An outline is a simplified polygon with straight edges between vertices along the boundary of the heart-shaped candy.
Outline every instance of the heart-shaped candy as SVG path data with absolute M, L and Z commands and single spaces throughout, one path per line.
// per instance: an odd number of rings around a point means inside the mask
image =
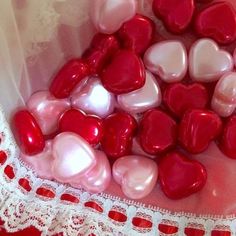
M 223 74 L 233 69 L 233 60 L 231 55 L 227 51 L 220 49 L 214 41 L 210 39 L 201 39 L 194 43 L 191 48 L 189 55 L 189 70 L 191 78 L 196 81 L 206 82 L 210 82 L 218 80 Z
M 104 70 L 101 76 L 102 83 L 107 90 L 113 93 L 118 94 L 126 93 L 131 92 L 140 88 L 144 85 L 145 81 L 145 69 L 142 61 L 140 57 L 138 57 L 135 53 L 130 50 L 120 50 L 113 58 L 111 62 Z
M 107 117 L 104 121 L 104 134 L 103 138 L 101 142 L 102 150 L 110 157 L 114 158 L 118 158 L 125 155 L 130 154 L 132 146 L 132 139 L 134 135 L 134 133 L 137 127 L 137 123 L 135 119 L 130 115 L 127 113 L 122 112 L 118 112 L 111 115 Z
M 24 153 L 28 155 L 35 155 L 43 151 L 43 150 L 45 146 L 45 142 L 44 137 L 40 128 L 37 122 L 33 116 L 29 111 L 25 110 L 21 110 L 17 112 L 13 115 L 12 122 L 12 129 L 18 145 L 23 153 Z
M 156 183 L 158 176 L 158 169 L 156 164 L 154 161 L 142 156 L 133 155 L 131 156 L 125 156 L 116 160 L 113 166 L 112 170 L 113 176 L 115 180 L 121 187 L 124 194 L 128 197 L 132 199 L 139 199 L 144 197 L 148 195 L 153 189 Z
M 223 1 L 221 2 L 217 2 L 210 5 L 206 8 L 199 12 L 197 16 L 196 15 L 195 25 L 195 29 L 198 34 L 203 37 L 209 37 L 213 39 L 219 43 L 226 44 L 233 42 L 236 38 L 236 15 L 235 11 L 233 7 L 229 2 Z M 223 13 L 223 18 L 222 16 Z
M 170 111 L 178 117 L 182 117 L 187 110 L 190 109 L 202 109 L 206 107 L 208 103 L 209 98 L 207 90 L 204 86 L 198 83 L 189 84 L 175 83 L 176 84 L 172 84 L 168 85 L 164 92 L 163 99 Z
M 115 100 L 115 96 L 111 93 L 106 90 L 101 83 L 101 82 L 98 77 L 90 77 L 82 88 L 73 92 L 71 98 L 71 103 L 73 108 L 80 109 L 89 114 L 93 114 L 103 118 L 107 116 L 113 112 L 114 108 Z
M 109 162 L 106 156 L 103 152 L 99 151 L 96 151 L 96 154 L 97 162 L 93 169 L 87 173 L 83 176 L 75 179 L 71 184 L 73 187 L 78 188 L 82 187 L 87 191 L 91 192 L 92 193 L 97 193 L 105 191 L 109 185 L 111 180 L 111 167 Z
M 97 145 L 100 142 L 103 135 L 103 127 L 102 120 L 97 117 L 93 116 L 88 116 L 81 111 L 75 109 L 71 109 L 67 111 L 60 117 L 59 124 L 59 131 L 62 132 L 73 132 L 79 135 L 86 140 L 89 144 L 93 145 Z
M 139 135 L 139 140 L 142 147 L 144 151 L 150 154 L 157 154 L 162 153 L 169 150 L 171 148 L 176 144 L 177 136 L 177 125 L 175 121 L 168 115 L 162 111 L 155 109 L 151 109 L 145 113 L 142 119 L 140 124 Z
M 186 50 L 184 46 L 180 41 L 169 40 L 167 41 L 160 42 L 153 45 L 145 52 L 144 59 L 144 63 L 147 69 L 153 73 L 158 75 L 164 81 L 168 83 L 179 81 L 183 79 L 187 71 L 187 67 L 188 63 Z
M 27 107 L 32 114 L 33 114 L 39 125 L 44 135 L 48 135 L 56 131 L 57 129 L 57 123 L 59 118 L 65 110 L 69 109 L 70 107 L 70 103 L 69 99 L 57 99 L 53 96 L 47 91 L 39 91 L 32 95 L 27 102 Z
M 136 9 L 136 1 L 134 0 L 93 0 L 91 3 L 91 11 L 90 15 L 95 27 L 96 27 L 98 31 L 109 34 L 113 33 L 119 29 L 124 22 L 130 19 L 135 15 Z
M 184 115 L 181 121 L 179 128 L 179 142 L 185 149 L 191 153 L 195 154 L 200 153 L 206 150 L 210 142 L 217 138 L 221 132 L 222 128 L 222 122 L 219 116 L 215 113 L 211 111 L 198 109 L 193 109 L 187 111 Z
M 148 71 L 146 71 L 146 81 L 143 87 L 139 89 L 132 92 L 126 94 L 122 94 L 117 96 L 117 101 L 120 108 L 130 113 L 141 113 L 149 109 L 154 107 L 158 107 L 161 103 L 161 91 L 157 81 L 155 77 Z
M 155 29 L 155 25 L 153 21 L 147 17 L 142 15 L 136 14 L 133 18 L 123 24 L 121 28 L 119 29 L 118 34 L 124 47 L 124 48 L 133 50 L 135 53 L 140 54 L 144 53 L 147 48 L 149 47 L 153 40 Z
M 153 3 L 152 8 L 154 13 L 157 17 L 162 19 L 167 29 L 173 33 L 181 33 L 190 25 L 193 15 L 195 7 L 195 3 L 194 0 L 154 0 Z
M 227 120 L 224 126 L 223 133 L 220 142 L 219 146 L 222 152 L 227 156 L 231 158 L 236 159 L 236 115 L 233 115 Z
M 56 75 L 54 79 L 53 79 L 49 89 L 52 94 L 57 98 L 67 98 L 75 87 L 80 82 L 90 73 L 88 65 L 83 61 L 85 60 L 77 59 L 73 59 L 69 61 L 59 70 L 59 71 Z
M 197 192 L 203 188 L 206 182 L 207 178 L 207 173 L 205 167 L 199 162 L 188 158 L 179 152 L 174 151 L 169 153 L 160 160 L 159 167 L 159 176 L 161 187 L 166 196 L 172 199 L 178 199 L 186 197 L 192 194 Z
M 57 180 L 63 183 L 67 183 L 74 179 L 75 177 L 78 178 L 91 170 L 95 166 L 97 161 L 96 159 L 96 155 L 94 151 L 86 141 L 78 135 L 73 133 L 68 132 L 64 132 L 56 136 L 53 141 L 52 147 L 52 151 L 54 159 L 52 165 L 52 169 L 53 177 Z
M 222 77 L 217 83 L 212 99 L 212 101 L 211 105 L 213 110 L 218 114 L 223 117 L 227 117 L 231 115 L 234 111 L 236 107 L 236 74 L 235 72 L 231 72 L 224 75 Z
M 40 153 L 36 155 L 32 156 L 29 156 L 21 152 L 20 154 L 20 158 L 25 164 L 31 168 L 36 172 L 38 177 L 47 179 L 52 180 L 53 178 L 51 168 L 53 160 L 52 149 L 52 141 L 50 140 L 46 141 L 46 142 L 44 150 Z

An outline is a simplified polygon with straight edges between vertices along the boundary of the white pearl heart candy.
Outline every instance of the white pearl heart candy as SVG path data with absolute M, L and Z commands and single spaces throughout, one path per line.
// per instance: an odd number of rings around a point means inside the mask
M 189 55 L 189 70 L 190 76 L 193 80 L 201 82 L 210 82 L 217 81 L 223 74 L 232 70 L 233 68 L 233 59 L 231 55 L 227 51 L 220 49 L 214 41 L 210 39 L 200 39 L 192 45 Z

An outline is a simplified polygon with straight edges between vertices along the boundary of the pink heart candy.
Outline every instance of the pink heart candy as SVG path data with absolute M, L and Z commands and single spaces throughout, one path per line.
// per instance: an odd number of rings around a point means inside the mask
M 114 108 L 115 100 L 115 96 L 104 88 L 101 82 L 98 77 L 90 77 L 87 81 L 87 82 L 83 87 L 78 90 L 77 90 L 72 94 L 71 99 L 72 107 L 77 108 L 75 109 L 80 109 L 89 114 L 93 114 L 103 118 L 107 116 L 113 112 Z
M 66 110 L 70 108 L 70 103 L 69 99 L 58 99 L 56 98 L 47 91 L 39 91 L 32 95 L 27 102 L 27 107 L 29 110 L 33 115 L 37 121 L 44 135 L 48 135 L 56 131 L 57 127 L 57 123 L 59 118 L 63 113 Z
M 82 187 L 87 191 L 91 192 L 92 193 L 97 193 L 102 192 L 107 189 L 110 183 L 111 179 L 111 169 L 110 164 L 104 152 L 100 151 L 96 151 L 97 164 L 96 162 L 96 164 L 91 171 L 87 172 L 85 175 L 78 178 L 76 178 L 71 181 L 71 185 L 76 188 L 78 188 Z
M 147 69 L 153 73 L 158 75 L 164 82 L 170 83 L 179 81 L 183 79 L 187 71 L 187 63 L 188 65 L 187 57 L 187 53 L 184 45 L 180 41 L 170 40 L 160 42 L 153 45 L 147 50 L 144 56 L 144 63 Z
M 53 160 L 52 149 L 52 141 L 50 140 L 46 142 L 44 150 L 42 152 L 38 154 L 33 156 L 29 156 L 21 152 L 20 154 L 20 158 L 25 164 L 31 168 L 36 172 L 38 177 L 47 179 L 52 180 L 53 178 L 51 168 Z
M 158 171 L 156 163 L 152 160 L 144 157 L 136 155 L 130 156 L 125 156 L 121 158 L 117 159 L 113 165 L 112 171 L 114 179 L 121 187 L 124 194 L 128 197 L 134 199 L 139 199 L 144 197 L 148 195 L 153 189 L 156 183 L 158 176 Z
M 225 73 L 233 69 L 233 60 L 231 55 L 227 51 L 220 49 L 216 43 L 210 39 L 200 39 L 192 45 L 189 55 L 189 70 L 191 78 L 196 81 L 203 82 L 211 82 L 216 81 Z
M 52 146 L 52 150 L 54 158 L 52 165 L 52 172 L 55 179 L 59 181 L 64 183 L 68 183 L 76 177 L 80 177 L 92 169 L 96 164 L 96 155 L 94 151 L 87 142 L 78 135 L 70 132 L 65 132 L 58 135 L 54 138 Z
M 146 79 L 145 83 L 143 87 L 139 89 L 126 94 L 122 94 L 117 96 L 117 101 L 120 108 L 130 113 L 141 113 L 149 109 L 154 107 L 158 107 L 161 103 L 161 91 L 157 81 L 153 75 L 148 71 L 146 71 Z
M 92 2 L 91 11 L 91 18 L 94 24 L 98 31 L 105 33 L 110 34 L 118 30 L 124 22 L 130 19 L 135 15 L 136 11 L 136 1 L 134 0 L 94 0 L 90 2 Z
M 236 107 L 236 72 L 229 72 L 231 73 L 227 73 L 221 77 L 221 78 L 217 83 L 212 99 L 211 105 L 213 110 L 223 117 L 227 117 L 231 115 L 234 111 Z

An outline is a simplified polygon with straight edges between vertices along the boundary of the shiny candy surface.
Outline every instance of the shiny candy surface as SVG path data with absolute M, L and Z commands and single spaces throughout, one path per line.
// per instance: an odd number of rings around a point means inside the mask
M 49 89 L 52 94 L 57 98 L 67 98 L 79 82 L 83 79 L 89 74 L 89 70 L 88 66 L 83 60 L 79 59 L 73 59 L 69 61 L 61 68 L 52 81 Z
M 231 54 L 224 50 L 220 49 L 214 41 L 210 39 L 201 39 L 194 43 L 191 48 L 189 55 L 189 70 L 191 78 L 196 81 L 205 82 L 210 82 L 218 80 L 223 74 L 232 70 L 234 65 L 233 60 Z
M 93 116 L 87 116 L 86 114 L 79 110 L 73 109 L 71 109 L 67 111 L 60 117 L 59 124 L 59 131 L 62 132 L 73 132 L 79 135 L 86 140 L 89 144 L 93 145 L 97 145 L 100 141 L 103 135 L 103 127 L 102 120 L 97 117 Z
M 37 122 L 33 116 L 29 111 L 25 110 L 21 110 L 17 112 L 13 115 L 12 122 L 12 126 L 14 135 L 19 146 L 22 152 L 28 155 L 35 155 L 43 151 L 43 150 L 45 146 L 45 141 L 41 130 Z
M 54 160 L 52 166 L 52 172 L 55 179 L 63 183 L 67 183 L 73 179 L 73 178 L 81 176 L 92 169 L 96 164 L 96 156 L 95 152 L 83 138 L 76 134 L 68 132 L 64 132 L 56 136 L 53 141 L 52 145 L 52 149 Z
M 148 70 L 155 74 L 159 75 L 162 80 L 168 83 L 179 81 L 183 79 L 187 71 L 188 62 L 187 59 L 187 55 L 185 47 L 181 42 L 172 40 L 168 40 L 166 41 L 160 42 L 153 45 L 145 52 L 144 59 L 144 63 Z
M 178 199 L 186 197 L 201 190 L 204 186 L 206 182 L 207 178 L 207 173 L 205 167 L 199 162 L 191 159 L 178 152 L 174 151 L 169 153 L 160 160 L 159 167 L 159 176 L 161 187 L 166 196 L 172 199 Z
M 136 9 L 136 1 L 134 0 L 94 0 L 92 5 L 91 3 L 91 13 L 90 11 L 91 18 L 94 24 L 98 31 L 109 34 L 113 33 L 119 29 L 124 22 L 130 19 L 135 15 Z
M 104 121 L 104 135 L 102 140 L 101 143 L 102 150 L 110 157 L 114 159 L 118 158 L 125 155 L 130 154 L 132 146 L 132 141 L 134 134 L 135 131 L 137 127 L 137 124 L 135 120 L 132 116 L 127 113 L 122 112 L 118 112 L 110 115 Z
M 149 109 L 154 107 L 158 107 L 161 103 L 162 98 L 161 97 L 161 92 L 160 88 L 156 79 L 150 72 L 146 71 L 146 81 L 143 87 L 139 89 L 132 92 L 126 94 L 122 94 L 117 96 L 117 101 L 120 108 L 130 113 L 141 113 Z
M 177 125 L 175 121 L 168 115 L 164 112 L 156 109 L 151 109 L 145 113 L 142 119 L 140 124 L 139 135 L 139 140 L 142 147 L 144 151 L 150 154 L 157 154 L 162 153 L 167 151 L 171 148 L 176 144 L 177 134 Z
M 74 187 L 78 187 L 82 186 L 85 190 L 90 192 L 91 193 L 97 193 L 102 192 L 107 189 L 110 183 L 111 179 L 111 169 L 110 164 L 105 154 L 101 151 L 96 151 L 96 156 L 97 162 L 93 169 L 87 173 L 83 176 L 76 179 L 72 180 L 71 185 Z
M 201 11 L 196 17 L 195 24 L 195 29 L 198 34 L 203 37 L 209 37 L 213 39 L 219 43 L 226 44 L 233 42 L 236 38 L 236 14 L 234 9 L 232 5 L 225 1 L 221 1 L 223 2 L 217 2 L 210 5 L 206 8 Z
M 195 5 L 194 0 L 154 0 L 153 3 L 152 8 L 154 13 L 158 18 L 162 19 L 167 29 L 173 33 L 180 33 L 184 31 L 188 27 L 191 22 L 193 15 L 195 7 Z
M 189 84 L 175 83 L 176 84 L 172 84 L 168 85 L 164 92 L 163 97 L 163 99 L 170 111 L 178 117 L 182 117 L 187 110 L 197 108 L 202 109 L 206 107 L 208 103 L 209 99 L 208 93 L 206 88 L 202 85 L 198 83 Z
M 112 93 L 119 94 L 131 92 L 140 88 L 144 85 L 145 81 L 145 69 L 142 61 L 140 57 L 138 57 L 135 53 L 130 50 L 120 50 L 113 58 L 111 62 L 104 70 L 101 76 L 101 80 L 105 88 Z
M 50 140 L 45 142 L 47 143 L 46 144 L 44 150 L 40 153 L 33 156 L 29 156 L 21 152 L 20 155 L 20 159 L 24 162 L 30 167 L 37 173 L 38 177 L 43 178 L 49 179 L 49 180 L 53 179 L 51 168 L 53 160 L 52 149 L 52 141 Z
M 149 47 L 153 40 L 155 29 L 155 25 L 153 21 L 145 16 L 137 14 L 133 17 L 133 18 L 123 24 L 121 28 L 119 29 L 118 34 L 121 40 L 122 44 L 126 49 L 130 49 L 134 51 L 135 53 L 140 54 L 144 53 L 147 48 Z
M 99 78 L 97 77 L 90 77 L 87 81 L 85 85 L 77 91 L 74 91 L 71 97 L 71 103 L 73 108 L 75 108 L 80 109 L 89 114 L 93 114 L 103 118 L 107 116 L 112 113 L 114 109 L 115 99 L 114 95 L 106 90 L 103 86 Z
M 189 152 L 195 154 L 200 153 L 206 150 L 210 142 L 214 140 L 218 137 L 222 130 L 222 124 L 221 120 L 217 114 L 211 111 L 198 109 L 193 109 L 186 112 L 183 117 L 180 124 L 179 129 L 179 136 L 178 136 L 180 144 Z
M 44 135 L 48 135 L 56 131 L 57 129 L 57 123 L 60 116 L 64 111 L 70 108 L 70 103 L 69 99 L 57 99 L 53 96 L 47 91 L 40 91 L 35 93 L 31 96 L 27 102 L 27 107 L 32 114 L 33 114 L 39 125 Z
M 132 199 L 139 199 L 144 197 L 148 195 L 153 189 L 156 183 L 158 176 L 158 170 L 157 166 L 155 162 L 145 157 L 136 155 L 132 155 L 130 156 L 125 156 L 115 161 L 112 170 L 113 176 L 115 180 L 121 187 L 124 194 L 128 197 Z

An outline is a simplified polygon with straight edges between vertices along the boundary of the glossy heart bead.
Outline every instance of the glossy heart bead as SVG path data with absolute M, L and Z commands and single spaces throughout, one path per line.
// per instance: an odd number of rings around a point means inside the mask
M 200 153 L 206 150 L 210 142 L 217 138 L 221 132 L 222 128 L 222 124 L 221 120 L 217 114 L 211 111 L 205 110 L 196 109 L 192 109 L 187 111 L 184 115 L 181 121 L 179 128 L 179 141 L 182 146 L 189 152 L 195 154 Z
M 35 93 L 31 96 L 27 102 L 27 106 L 28 110 L 32 113 L 39 125 L 44 135 L 48 135 L 56 131 L 57 129 L 57 125 L 59 117 L 61 116 L 64 111 L 70 108 L 70 103 L 69 99 L 57 99 L 53 96 L 47 91 L 40 91 Z
M 129 156 L 125 156 L 116 160 L 113 166 L 112 171 L 114 179 L 121 187 L 124 194 L 128 197 L 132 199 L 139 199 L 144 197 L 148 195 L 153 189 L 156 183 L 158 176 L 158 170 L 157 166 L 155 162 L 149 159 L 142 156 L 134 155 Z
M 232 115 L 225 123 L 222 135 L 219 146 L 222 152 L 227 156 L 231 158 L 236 159 L 236 141 L 235 143 L 236 137 L 236 115 Z
M 152 8 L 154 13 L 158 18 L 162 19 L 167 29 L 173 33 L 181 33 L 186 30 L 186 28 L 190 25 L 193 15 L 195 7 L 195 5 L 194 0 L 154 0 L 153 3 Z
M 206 182 L 207 178 L 207 173 L 205 168 L 199 161 L 192 160 L 185 156 L 181 152 L 173 151 L 164 156 L 161 160 L 159 164 L 159 176 L 161 187 L 166 196 L 172 199 L 180 199 L 188 196 L 201 190 L 204 186 Z
M 209 98 L 207 90 L 204 86 L 198 83 L 189 84 L 175 83 L 176 84 L 172 84 L 168 85 L 164 92 L 163 97 L 163 99 L 166 105 L 173 114 L 180 118 L 181 118 L 188 109 L 196 109 L 194 108 L 201 109 L 206 108 L 207 104 L 208 104 Z
M 115 96 L 104 88 L 99 78 L 94 76 L 89 78 L 84 86 L 73 92 L 71 96 L 71 103 L 73 108 L 80 109 L 89 114 L 93 114 L 103 118 L 107 116 L 113 112 L 115 104 Z
M 67 183 L 75 178 L 82 176 L 86 173 L 92 170 L 95 165 L 97 161 L 95 152 L 85 140 L 78 135 L 73 133 L 68 132 L 64 132 L 56 136 L 53 141 L 52 146 L 52 151 L 54 158 L 52 165 L 52 172 L 55 179 L 63 183 Z
M 213 93 L 212 101 L 211 105 L 213 110 L 218 114 L 223 117 L 227 117 L 231 115 L 234 111 L 236 107 L 236 74 L 235 72 L 231 72 L 224 75 L 222 77 L 218 82 L 215 88 L 214 95 Z
M 104 134 L 103 138 L 101 142 L 102 150 L 110 157 L 115 158 L 115 159 L 128 154 L 130 153 L 132 146 L 132 139 L 134 135 L 134 133 L 137 127 L 137 123 L 135 119 L 130 115 L 127 113 L 122 112 L 118 112 L 111 115 L 107 117 L 104 121 Z
M 147 69 L 153 73 L 158 75 L 164 81 L 168 83 L 179 81 L 183 79 L 187 71 L 187 67 L 188 65 L 186 49 L 182 43 L 178 41 L 171 40 L 169 41 L 165 41 L 157 43 L 151 46 L 146 52 L 144 56 L 144 63 Z
M 90 15 L 94 25 L 98 31 L 109 34 L 113 33 L 119 29 L 124 22 L 130 19 L 135 15 L 136 9 L 136 1 L 134 0 L 95 0 L 91 2 L 91 11 Z
M 105 191 L 109 185 L 111 180 L 111 169 L 110 164 L 106 156 L 103 152 L 99 151 L 96 151 L 96 156 L 97 162 L 93 169 L 87 173 L 83 176 L 76 179 L 71 182 L 72 187 L 80 188 L 81 186 L 87 191 L 91 193 L 97 193 Z
M 142 147 L 144 151 L 150 154 L 157 154 L 165 152 L 172 148 L 176 144 L 177 134 L 177 125 L 175 121 L 168 115 L 164 112 L 156 109 L 152 109 L 147 112 L 144 115 L 141 121 L 139 131 L 139 140 Z
M 191 48 L 189 55 L 189 70 L 191 78 L 196 81 L 205 82 L 210 82 L 218 80 L 223 74 L 233 69 L 233 60 L 231 55 L 227 51 L 219 49 L 218 45 L 212 40 L 208 39 L 201 39 L 194 43 Z
M 13 115 L 12 122 L 12 128 L 16 141 L 22 152 L 28 155 L 35 155 L 43 151 L 43 150 L 45 146 L 45 141 L 41 130 L 37 122 L 33 116 L 29 111 L 25 110 L 21 110 L 17 112 Z
M 143 87 L 139 89 L 132 92 L 126 94 L 122 94 L 117 96 L 117 100 L 118 104 L 121 109 L 133 114 L 137 113 L 141 113 L 149 109 L 154 107 L 158 107 L 161 103 L 161 91 L 157 81 L 155 77 L 148 71 L 146 71 L 146 81 Z
M 113 93 L 118 94 L 126 93 L 131 92 L 140 88 L 144 85 L 145 81 L 145 69 L 141 59 L 135 53 L 130 50 L 120 50 L 113 58 L 111 62 L 104 70 L 101 76 L 102 83 L 107 90 Z
M 83 55 L 83 59 L 85 60 L 88 65 L 90 70 L 90 74 L 100 74 L 105 65 L 107 64 L 120 47 L 119 42 L 116 36 L 114 35 L 109 35 L 100 33 L 96 33 L 91 42 L 90 46 L 85 52 Z
M 226 44 L 228 44 L 232 42 L 236 39 L 236 15 L 235 11 L 233 7 L 229 2 L 223 1 L 221 2 L 217 2 L 210 5 L 206 8 L 199 12 L 197 16 L 196 15 L 195 25 L 195 29 L 198 34 L 203 37 L 209 37 L 213 39 L 219 43 Z M 223 13 L 223 18 L 222 16 Z
M 103 127 L 102 120 L 97 117 L 93 116 L 87 116 L 86 114 L 79 110 L 73 109 L 71 109 L 67 111 L 60 117 L 59 124 L 59 131 L 62 132 L 71 132 L 75 133 L 79 135 L 86 140 L 89 144 L 93 145 L 97 145 L 101 140 L 103 135 Z
M 83 60 L 79 59 L 73 59 L 69 61 L 59 70 L 59 71 L 53 79 L 49 89 L 52 94 L 57 98 L 67 98 L 78 83 L 83 79 L 89 74 L 89 70 L 88 66 Z
M 20 154 L 20 158 L 26 165 L 34 170 L 38 177 L 47 179 L 52 180 L 53 178 L 51 168 L 53 160 L 52 149 L 52 141 L 50 140 L 48 141 L 46 141 L 46 142 L 44 150 L 40 153 L 33 156 L 30 156 L 25 154 L 21 152 Z
M 142 15 L 136 14 L 133 18 L 123 24 L 121 28 L 119 29 L 118 34 L 121 40 L 122 44 L 124 48 L 133 50 L 135 53 L 140 54 L 144 53 L 145 51 L 150 45 L 152 43 L 155 31 L 155 25 L 153 21 L 147 17 Z

